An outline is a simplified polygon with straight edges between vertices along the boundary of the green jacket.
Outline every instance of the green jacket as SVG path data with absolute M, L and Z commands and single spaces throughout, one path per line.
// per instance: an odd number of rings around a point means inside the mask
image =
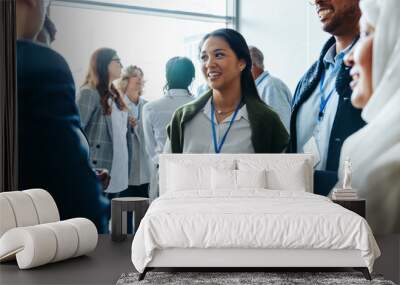
M 244 102 L 248 111 L 249 121 L 252 133 L 251 138 L 255 153 L 280 153 L 284 151 L 288 143 L 289 136 L 285 128 L 278 115 L 273 111 L 262 101 L 252 97 L 244 97 Z M 167 128 L 167 133 L 171 143 L 171 149 L 172 153 L 182 153 L 184 142 L 184 124 L 189 121 L 205 106 L 212 94 L 212 90 L 206 94 L 176 110 L 170 123 Z

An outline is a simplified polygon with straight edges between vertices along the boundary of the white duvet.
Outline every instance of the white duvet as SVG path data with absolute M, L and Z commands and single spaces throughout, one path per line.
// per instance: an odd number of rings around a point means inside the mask
M 152 258 L 155 249 L 177 248 L 248 248 L 299 249 L 359 249 L 367 267 L 372 271 L 374 261 L 380 254 L 379 248 L 365 219 L 354 213 L 332 202 L 327 198 L 322 196 L 304 192 L 288 191 L 278 191 L 258 189 L 240 190 L 241 191 L 211 193 L 194 191 L 174 192 L 167 193 L 154 201 L 141 222 L 132 244 L 132 261 L 136 269 L 141 273 Z

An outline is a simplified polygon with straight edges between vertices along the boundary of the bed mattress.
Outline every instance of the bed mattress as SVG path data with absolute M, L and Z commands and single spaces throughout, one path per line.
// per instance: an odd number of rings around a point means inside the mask
M 241 249 L 310 249 L 359 250 L 366 266 L 371 271 L 375 260 L 380 254 L 379 248 L 365 219 L 358 215 L 334 203 L 326 197 L 305 192 L 258 189 L 243 189 L 239 191 L 223 191 L 210 193 L 194 191 L 170 192 L 165 194 L 154 201 L 140 224 L 133 241 L 132 248 L 132 261 L 136 269 L 140 272 L 153 260 L 155 250 L 171 249 L 175 248 L 184 249 Z

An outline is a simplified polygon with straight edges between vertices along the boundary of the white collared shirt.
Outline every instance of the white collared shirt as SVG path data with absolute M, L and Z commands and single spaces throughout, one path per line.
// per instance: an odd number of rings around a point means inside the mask
M 129 171 L 128 148 L 127 135 L 127 131 L 128 113 L 119 109 L 113 101 L 112 103 L 112 111 L 111 113 L 113 141 L 113 157 L 111 170 L 110 177 L 111 175 L 110 183 L 108 187 L 105 192 L 110 193 L 115 193 L 120 192 L 128 188 Z
M 211 116 L 215 115 L 211 113 L 211 98 L 210 98 L 204 108 L 193 117 L 193 119 L 186 123 L 184 127 L 184 140 L 183 153 L 215 153 L 211 123 Z M 220 152 L 223 153 L 254 153 L 254 148 L 251 139 L 251 130 L 246 105 L 243 105 L 239 110 L 235 119 L 227 136 Z M 228 128 L 233 115 L 233 113 L 222 122 L 218 124 L 216 118 L 214 121 L 217 140 L 218 145 L 220 143 Z M 171 153 L 170 142 L 169 139 L 164 150 L 167 153 Z
M 128 106 L 128 107 L 136 119 L 136 120 L 140 120 L 141 118 L 141 114 L 139 114 L 139 105 L 142 104 L 143 104 L 143 100 L 140 96 L 137 103 L 137 104 L 131 101 L 127 95 L 125 101 Z
M 143 119 L 142 121 L 143 106 L 148 102 L 141 97 L 140 96 L 137 104 L 133 103 L 127 96 L 127 104 L 130 111 L 128 116 L 133 116 L 136 120 L 136 125 L 133 129 L 129 128 L 131 146 L 129 159 L 130 159 L 129 181 L 129 185 L 140 185 L 145 184 L 150 182 L 150 159 L 145 148 L 145 140 L 143 132 Z
M 327 160 L 329 148 L 330 135 L 335 118 L 339 100 L 339 96 L 336 90 L 333 93 L 327 104 L 321 121 L 318 121 L 318 115 L 320 107 L 321 93 L 319 83 L 313 93 L 300 108 L 296 119 L 297 147 L 299 153 L 304 152 L 304 147 L 313 135 L 318 148 L 320 161 L 315 168 L 317 170 L 326 170 Z M 336 80 L 339 70 L 337 67 L 342 64 L 344 55 L 346 55 L 351 49 L 352 44 L 336 55 L 336 45 L 334 45 L 328 50 L 323 59 L 323 62 L 325 70 L 324 95 L 327 96 L 330 90 L 335 89 Z
M 146 147 L 146 151 L 155 165 L 158 165 L 158 157 L 163 151 L 167 136 L 166 128 L 172 118 L 173 113 L 181 106 L 192 101 L 194 99 L 188 91 L 184 89 L 170 89 L 165 96 L 161 98 L 148 103 L 143 108 L 143 112 L 142 116 L 143 120 L 143 128 Z

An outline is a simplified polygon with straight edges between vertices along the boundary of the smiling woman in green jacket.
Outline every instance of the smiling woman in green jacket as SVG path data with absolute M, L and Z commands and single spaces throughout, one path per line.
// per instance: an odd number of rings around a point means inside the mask
M 251 72 L 251 60 L 247 43 L 241 34 L 231 29 L 219 29 L 205 36 L 200 45 L 200 57 L 203 73 L 211 90 L 196 100 L 183 106 L 176 111 L 167 129 L 168 139 L 165 148 L 165 152 L 178 153 L 279 153 L 285 150 L 288 140 L 288 135 L 284 126 L 275 112 L 260 99 Z

